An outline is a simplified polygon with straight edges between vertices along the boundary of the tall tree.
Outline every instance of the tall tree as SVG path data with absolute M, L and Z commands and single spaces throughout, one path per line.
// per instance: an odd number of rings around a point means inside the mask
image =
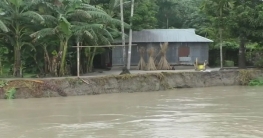
M 221 69 L 223 66 L 223 30 L 226 28 L 227 18 L 229 14 L 230 10 L 233 6 L 233 1 L 231 0 L 205 0 L 202 7 L 203 11 L 205 11 L 208 16 L 210 16 L 213 21 L 214 25 L 219 29 L 219 33 L 220 47 L 220 61 Z
M 263 41 L 261 40 L 263 36 L 262 32 L 263 30 L 263 22 L 262 24 L 263 16 L 263 2 L 260 0 L 249 1 L 239 0 L 235 0 L 235 5 L 233 9 L 231 11 L 230 18 L 231 23 L 229 24 L 229 28 L 231 31 L 233 36 L 238 38 L 240 43 L 239 48 L 239 68 L 246 68 L 246 53 L 245 55 L 246 49 L 246 44 L 249 42 L 259 42 Z

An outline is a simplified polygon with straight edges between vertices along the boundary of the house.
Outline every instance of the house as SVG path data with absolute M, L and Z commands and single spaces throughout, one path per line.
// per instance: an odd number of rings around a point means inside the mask
M 132 46 L 131 55 L 131 65 L 137 65 L 140 59 L 140 55 L 138 51 L 140 47 L 145 47 L 146 49 L 152 47 L 156 48 L 157 50 L 156 54 L 159 52 L 161 43 L 168 42 L 169 44 L 166 57 L 168 61 L 171 65 L 190 64 L 190 65 L 194 63 L 196 58 L 201 62 L 203 62 L 209 58 L 209 43 L 214 42 L 211 40 L 196 34 L 194 29 L 146 29 L 139 31 L 134 31 L 133 34 L 132 44 L 137 44 Z M 123 52 L 122 47 L 116 47 L 112 49 L 112 66 L 123 65 Z M 147 53 L 146 52 L 144 58 L 147 63 L 148 59 Z M 122 40 L 116 40 L 116 43 L 120 44 Z M 126 44 L 128 44 L 128 39 L 126 39 Z M 128 51 L 128 47 L 126 47 L 126 51 Z

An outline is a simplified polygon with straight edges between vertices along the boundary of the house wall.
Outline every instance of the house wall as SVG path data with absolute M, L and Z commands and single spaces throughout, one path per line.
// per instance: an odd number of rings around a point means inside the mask
M 189 57 L 191 57 L 191 61 L 189 63 L 193 64 L 195 60 L 197 57 L 200 62 L 205 62 L 203 61 L 208 60 L 209 56 L 208 54 L 209 52 L 209 48 L 208 43 L 169 43 L 169 44 L 166 56 L 169 63 L 172 64 L 179 64 L 178 50 L 180 46 L 188 46 L 190 50 Z M 132 46 L 131 59 L 131 65 L 137 65 L 140 59 L 140 57 L 139 48 L 142 47 L 148 48 L 153 47 L 156 49 L 156 54 L 158 54 L 160 50 L 160 43 L 137 43 L 137 45 L 136 46 Z M 112 65 L 123 65 L 123 60 L 122 47 L 116 47 L 112 49 Z M 149 61 L 148 60 L 148 55 L 146 51 L 144 55 L 145 62 Z M 126 52 L 128 51 L 128 47 L 126 47 Z M 156 59 L 159 60 L 159 57 Z
M 188 43 L 188 45 L 190 48 L 190 56 L 192 60 L 192 62 L 195 62 L 195 60 L 197 57 L 199 62 L 204 62 L 206 59 L 208 62 L 209 56 L 209 47 L 208 43 Z

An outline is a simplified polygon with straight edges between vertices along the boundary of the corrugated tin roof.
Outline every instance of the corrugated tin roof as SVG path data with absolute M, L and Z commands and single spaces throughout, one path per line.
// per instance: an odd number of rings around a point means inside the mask
M 195 34 L 195 29 L 143 29 L 145 30 L 137 31 L 133 31 L 133 38 L 132 42 L 134 43 L 143 42 L 213 42 L 213 41 L 204 37 Z M 115 42 L 121 42 L 121 40 L 119 39 Z M 126 42 L 128 42 L 128 39 L 126 39 Z

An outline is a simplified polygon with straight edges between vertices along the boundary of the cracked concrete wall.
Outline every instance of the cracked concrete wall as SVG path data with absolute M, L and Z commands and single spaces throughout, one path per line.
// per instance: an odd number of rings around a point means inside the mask
M 90 78 L 81 78 L 84 80 L 80 80 L 77 78 L 50 79 L 49 82 L 63 89 L 65 93 L 69 96 L 91 95 L 111 93 L 134 92 L 143 92 L 160 91 L 168 89 L 187 88 L 205 87 L 222 86 L 232 86 L 240 84 L 239 79 L 240 72 L 236 70 L 231 71 L 226 71 L 204 72 L 180 72 L 176 73 L 168 72 L 157 73 L 139 74 L 135 74 L 123 76 L 119 75 L 115 76 L 100 77 Z M 29 89 L 24 88 L 18 90 L 15 96 L 17 98 L 29 98 L 36 97 Z M 59 96 L 57 92 L 43 90 L 42 94 L 37 96 L 40 97 L 55 97 Z M 263 76 L 263 72 L 259 70 L 255 70 L 250 73 L 252 78 L 255 78 L 259 76 Z M 0 98 L 4 98 L 4 93 L 0 93 Z

